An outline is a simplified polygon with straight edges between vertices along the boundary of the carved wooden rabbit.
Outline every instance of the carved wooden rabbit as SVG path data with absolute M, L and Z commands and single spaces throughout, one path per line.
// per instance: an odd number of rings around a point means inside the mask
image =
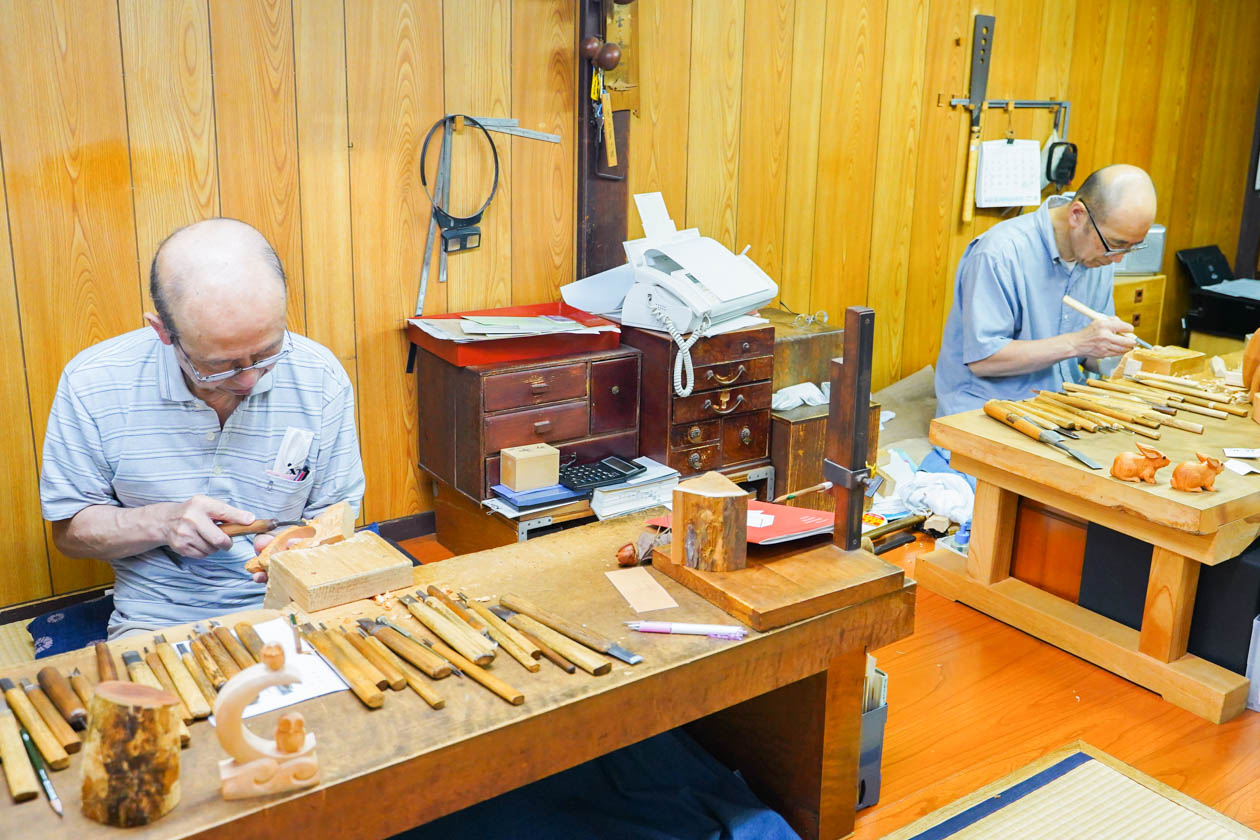
M 1111 468 L 1111 475 L 1121 480 L 1135 482 L 1142 481 L 1152 484 L 1156 483 L 1155 476 L 1156 472 L 1170 463 L 1169 459 L 1158 450 L 1136 443 L 1139 453 L 1123 452 L 1116 455 Z
M 1180 464 L 1174 469 L 1170 483 L 1174 489 L 1190 492 L 1199 492 L 1203 490 L 1214 491 L 1213 485 L 1216 475 L 1220 474 L 1224 468 L 1220 460 L 1195 452 L 1200 463 L 1186 461 Z

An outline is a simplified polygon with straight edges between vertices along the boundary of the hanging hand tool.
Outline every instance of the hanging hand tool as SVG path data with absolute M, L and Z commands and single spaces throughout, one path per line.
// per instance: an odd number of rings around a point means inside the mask
M 517 595 L 506 594 L 499 597 L 500 605 L 507 609 L 524 614 L 546 626 L 596 651 L 613 656 L 629 664 L 634 665 L 642 662 L 642 657 L 620 646 L 613 641 L 552 613 Z
M 976 14 L 973 32 L 969 101 L 968 106 L 971 111 L 971 124 L 963 202 L 962 219 L 963 223 L 971 223 L 974 217 L 975 199 L 975 186 L 982 129 L 982 121 L 992 49 L 995 16 Z
M 1001 408 L 998 400 L 990 400 L 983 405 L 985 413 L 997 420 L 1036 440 L 1063 450 L 1086 466 L 1092 469 L 1102 469 L 1101 465 L 1082 453 L 1067 446 L 1062 435 L 1050 430 L 1043 430 L 1018 415 Z
M 446 120 L 444 126 L 432 201 L 433 206 L 448 210 L 449 200 L 451 147 L 453 126 L 452 121 Z M 422 317 L 434 245 L 439 227 L 437 213 L 431 211 L 421 271 L 420 286 L 416 303 L 415 317 Z M 444 248 L 439 247 L 439 283 L 445 283 L 447 272 L 447 254 Z

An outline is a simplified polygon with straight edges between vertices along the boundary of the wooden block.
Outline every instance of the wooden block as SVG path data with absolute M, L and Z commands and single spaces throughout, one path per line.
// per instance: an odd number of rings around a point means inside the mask
M 703 570 L 725 572 L 744 568 L 747 554 L 747 493 L 725 476 L 716 472 L 710 472 L 678 484 L 673 491 L 673 518 L 675 537 L 671 544 L 671 563 Z
M 537 443 L 522 446 L 510 447 L 501 450 L 501 482 L 510 489 L 520 492 L 552 486 L 558 483 L 559 449 L 545 443 Z
M 770 546 L 754 546 L 749 550 L 746 568 L 727 572 L 703 571 L 672 562 L 669 546 L 658 547 L 653 554 L 654 567 L 755 629 L 763 631 L 862 602 L 899 589 L 903 586 L 904 572 L 865 551 L 846 551 L 830 543 L 830 536 Z
M 277 586 L 304 611 L 313 612 L 408 586 L 412 579 L 412 563 L 372 531 L 361 531 L 352 538 L 334 544 L 286 551 L 274 556 L 270 564 L 268 589 Z
M 144 684 L 107 681 L 98 685 L 91 701 L 87 739 L 83 760 L 82 811 L 87 818 L 109 825 L 127 827 L 151 823 L 170 811 L 179 801 L 180 733 L 175 696 Z
M 1145 372 L 1177 376 L 1192 374 L 1203 371 L 1207 366 L 1208 358 L 1203 352 L 1170 346 L 1157 346 L 1152 348 L 1138 348 L 1130 352 L 1129 357 L 1140 362 Z

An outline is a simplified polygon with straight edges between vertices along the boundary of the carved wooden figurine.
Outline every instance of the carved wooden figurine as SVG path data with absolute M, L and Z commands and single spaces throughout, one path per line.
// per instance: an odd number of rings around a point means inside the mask
M 716 472 L 709 472 L 678 484 L 673 492 L 671 563 L 707 571 L 726 572 L 745 568 L 747 555 L 747 524 L 748 494 L 726 476 Z
M 1121 480 L 1135 482 L 1142 481 L 1156 485 L 1155 473 L 1170 463 L 1169 459 L 1160 451 L 1136 442 L 1138 453 L 1122 452 L 1116 455 L 1111 468 L 1111 475 Z
M 241 717 L 243 710 L 268 686 L 287 685 L 301 680 L 296 668 L 286 665 L 283 652 L 279 645 L 270 644 L 263 647 L 261 662 L 245 669 L 228 681 L 219 692 L 215 705 L 216 731 L 221 745 L 231 758 L 220 762 L 221 795 L 226 799 L 237 799 L 298 789 L 319 784 L 320 773 L 315 751 L 315 735 L 306 732 L 302 716 L 295 712 L 286 713 L 279 721 L 273 740 L 261 738 L 244 727 Z
M 1174 469 L 1170 484 L 1175 489 L 1189 492 L 1214 491 L 1213 485 L 1216 475 L 1220 474 L 1224 468 L 1222 462 L 1215 458 L 1196 452 L 1199 463 L 1187 461 L 1180 464 Z
M 120 827 L 145 825 L 168 813 L 180 800 L 180 724 L 175 697 L 163 690 L 137 682 L 105 681 L 96 686 L 89 705 L 89 722 L 83 754 L 82 811 L 88 818 L 109 825 Z

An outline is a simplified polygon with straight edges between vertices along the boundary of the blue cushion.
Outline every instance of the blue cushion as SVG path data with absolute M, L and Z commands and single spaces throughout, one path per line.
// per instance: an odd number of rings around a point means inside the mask
M 35 618 L 26 625 L 34 641 L 36 659 L 83 648 L 106 640 L 108 623 L 114 609 L 112 592 L 99 597 L 62 608 Z

